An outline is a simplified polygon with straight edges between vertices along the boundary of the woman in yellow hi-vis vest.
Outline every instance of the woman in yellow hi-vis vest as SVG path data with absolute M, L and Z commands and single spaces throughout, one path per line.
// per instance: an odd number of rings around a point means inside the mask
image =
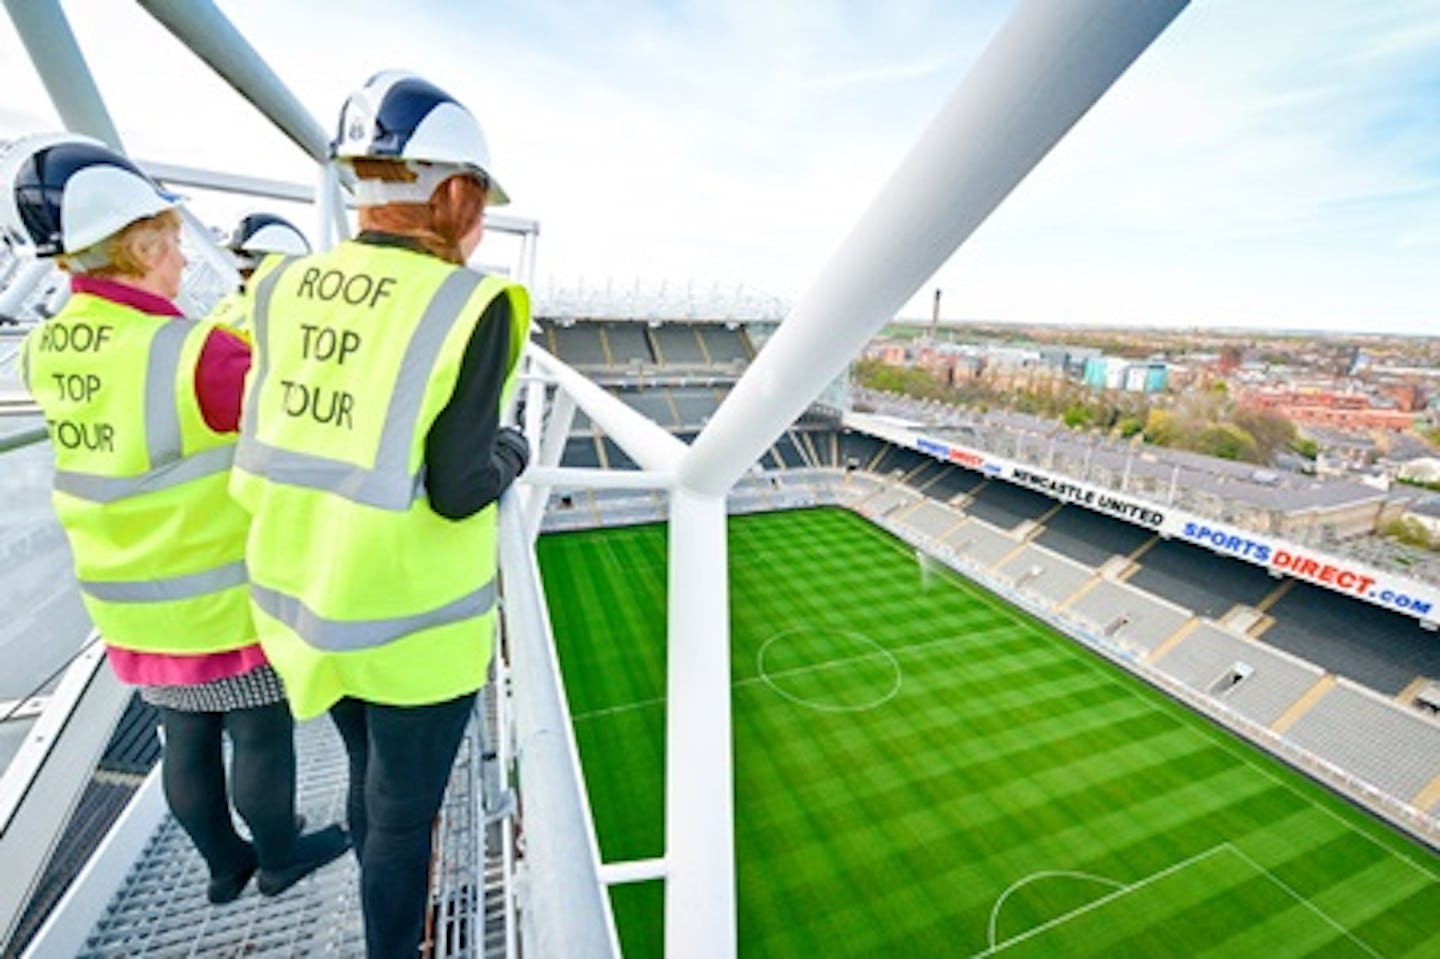
M 260 892 L 273 896 L 349 847 L 339 826 L 297 837 L 293 727 L 280 682 L 266 661 L 248 607 L 243 555 L 248 518 L 226 494 L 249 350 L 242 340 L 184 318 L 174 304 L 184 267 L 176 203 L 127 160 L 87 137 L 49 135 L 21 139 L 0 156 L 0 228 L 41 257 L 55 257 L 71 275 L 72 296 L 63 310 L 30 333 L 21 352 L 25 380 L 46 418 L 55 455 L 53 504 L 71 545 L 82 599 L 105 643 L 111 668 L 158 708 L 164 730 L 163 784 L 168 805 L 209 865 L 211 903 L 236 899 L 258 867 Z M 228 733 L 234 746 L 228 787 L 222 756 L 222 733 Z M 231 820 L 231 800 L 251 831 L 252 841 L 242 840 Z
M 226 241 L 225 247 L 233 257 L 240 281 L 239 286 L 216 303 L 202 321 L 221 325 L 245 337 L 249 336 L 249 303 L 246 290 L 255 271 L 266 256 L 274 253 L 296 256 L 308 254 L 311 250 L 308 240 L 292 223 L 276 215 L 267 213 L 250 213 L 241 218 Z
M 496 499 L 528 463 L 528 443 L 517 430 L 499 427 L 501 399 L 528 334 L 529 296 L 519 285 L 463 267 L 481 239 L 483 207 L 508 201 L 494 177 L 483 132 L 469 112 L 446 93 L 412 74 L 385 71 L 352 95 L 343 109 L 333 157 L 354 170 L 362 233 L 328 252 L 295 259 L 267 258 L 249 290 L 255 356 L 230 492 L 253 515 L 246 556 L 259 635 L 300 719 L 330 711 L 350 757 L 349 824 L 360 868 L 367 947 L 371 957 L 414 956 L 422 937 L 433 820 L 492 653 L 496 614 Z

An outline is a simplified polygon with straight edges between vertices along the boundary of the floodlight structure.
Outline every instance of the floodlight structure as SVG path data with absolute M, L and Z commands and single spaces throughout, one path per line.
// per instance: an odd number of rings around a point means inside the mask
M 532 469 L 501 505 L 504 626 L 514 666 L 517 758 L 523 774 L 529 890 L 524 919 L 526 951 L 538 955 L 618 953 L 605 885 L 653 879 L 665 881 L 665 949 L 670 957 L 729 957 L 737 952 L 726 496 L 738 479 L 854 358 L 863 345 L 942 264 L 1182 10 L 1188 0 L 1024 0 L 690 446 L 686 445 L 531 342 L 526 351 L 524 423 L 537 448 Z M 665 847 L 660 859 L 601 864 L 533 552 L 551 489 L 623 486 L 661 490 L 669 495 L 665 809 Z M 313 121 L 209 0 L 137 0 L 317 161 L 322 158 Z M 628 473 L 560 468 L 564 443 L 576 410 L 582 410 L 642 468 Z M 318 206 L 331 238 L 343 234 L 341 184 L 322 173 Z M 57 0 L 6 0 L 13 19 L 52 27 Z M 72 109 L 57 99 L 63 117 L 79 129 L 98 124 L 90 96 Z M 48 49 L 66 72 L 77 66 L 58 40 Z M 94 86 L 87 73 L 70 73 L 83 86 Z

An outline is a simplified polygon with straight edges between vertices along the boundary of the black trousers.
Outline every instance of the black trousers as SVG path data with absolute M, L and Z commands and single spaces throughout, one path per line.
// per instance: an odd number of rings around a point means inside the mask
M 474 705 L 475 692 L 443 703 L 411 707 L 385 706 L 348 698 L 333 705 L 330 714 L 346 746 L 349 759 L 348 825 L 361 870 L 361 894 L 368 959 L 415 959 L 424 933 L 429 864 L 432 853 L 432 825 L 440 806 L 458 747 Z
M 168 806 L 208 864 L 212 877 L 230 877 L 258 865 L 272 869 L 288 862 L 295 837 L 295 759 L 292 718 L 287 703 L 281 702 L 265 706 L 221 712 L 187 712 L 161 707 L 159 711 L 165 736 L 162 779 Z M 229 732 L 233 746 L 229 793 L 221 749 L 223 732 Z M 251 831 L 253 846 L 240 837 L 233 825 L 230 802 Z

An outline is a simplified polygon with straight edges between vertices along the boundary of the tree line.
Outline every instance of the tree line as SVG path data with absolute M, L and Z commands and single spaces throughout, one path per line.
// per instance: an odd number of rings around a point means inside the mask
M 864 387 L 986 412 L 1001 409 L 1057 420 L 1073 430 L 1098 430 L 1124 439 L 1140 434 L 1148 444 L 1261 465 L 1272 465 L 1277 454 L 1289 450 L 1312 460 L 1318 451 L 1313 441 L 1299 438 L 1293 421 L 1274 411 L 1236 404 L 1223 382 L 1175 394 L 1146 394 L 1108 390 L 1100 392 L 1070 381 L 1050 380 L 1004 387 L 979 379 L 947 385 L 924 369 L 894 366 L 878 360 L 859 360 L 854 367 L 854 380 Z

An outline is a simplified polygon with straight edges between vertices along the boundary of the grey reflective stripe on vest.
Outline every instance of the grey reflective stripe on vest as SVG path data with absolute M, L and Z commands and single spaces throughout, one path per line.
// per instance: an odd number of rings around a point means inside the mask
M 494 607 L 495 587 L 493 578 L 477 590 L 445 605 L 422 613 L 391 618 L 364 620 L 337 620 L 324 618 L 309 608 L 301 599 L 251 583 L 250 597 L 263 612 L 287 626 L 312 648 L 327 652 L 348 652 L 378 647 L 421 631 L 484 616 Z
M 68 470 L 57 470 L 54 476 L 53 489 L 90 502 L 108 503 L 176 486 L 229 469 L 233 461 L 234 447 L 229 444 L 203 451 L 191 457 L 182 457 L 183 445 L 178 410 L 174 394 L 184 342 L 195 326 L 183 320 L 172 320 L 160 328 L 152 339 L 147 360 L 143 415 L 149 470 L 139 475 L 122 477 Z
M 152 470 L 180 458 L 183 446 L 175 393 L 180 357 L 186 338 L 195 326 L 178 320 L 166 323 L 153 337 L 150 347 L 146 373 L 145 396 L 145 427 L 150 466 Z
M 114 603 L 150 603 L 191 599 L 243 585 L 247 582 L 246 567 L 242 560 L 209 570 L 170 578 L 139 581 L 98 581 L 80 580 L 79 585 L 83 592 L 98 600 Z
M 247 406 L 251 414 L 244 418 L 236 463 L 241 468 L 276 483 L 330 492 L 355 503 L 396 511 L 407 510 L 421 493 L 421 477 L 409 471 L 409 458 L 429 381 L 449 331 L 485 275 L 465 269 L 451 271 L 432 296 L 406 348 L 383 425 L 373 468 L 366 468 L 343 461 L 273 446 L 257 439 L 258 393 L 269 372 L 267 336 L 274 279 L 283 267 L 268 275 L 257 290 L 252 320 L 261 357 Z
M 252 361 L 256 364 L 253 368 L 248 394 L 242 407 L 240 446 L 244 446 L 255 437 L 254 419 L 257 415 L 260 388 L 269 376 L 269 351 L 264 340 L 268 330 L 268 308 L 273 289 L 279 278 L 295 263 L 295 258 L 286 257 L 262 279 L 254 294 L 256 304 L 253 319 L 255 329 L 253 338 Z
M 114 477 L 68 471 L 57 471 L 54 478 L 53 489 L 75 497 L 98 503 L 108 503 L 181 485 L 203 477 L 228 471 L 232 465 L 235 448 L 228 443 L 167 464 L 155 470 L 134 477 Z

